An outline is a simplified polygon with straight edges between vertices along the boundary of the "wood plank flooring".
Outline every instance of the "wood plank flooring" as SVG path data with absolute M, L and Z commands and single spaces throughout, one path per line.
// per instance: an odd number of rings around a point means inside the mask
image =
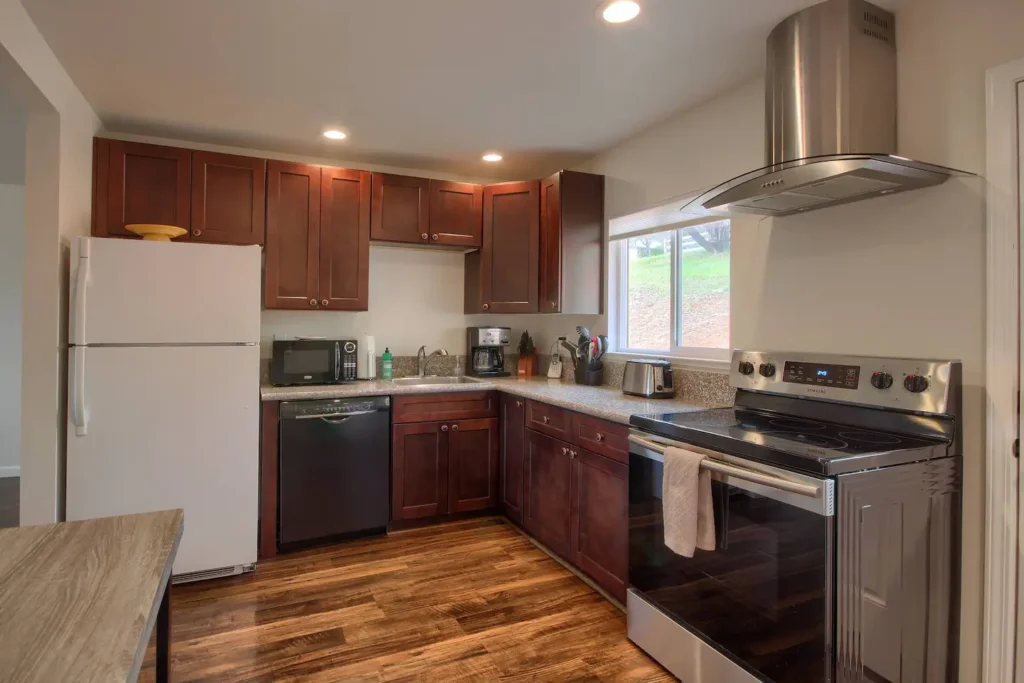
M 19 526 L 20 484 L 20 477 L 5 477 L 0 479 L 0 528 Z
M 499 517 L 484 517 L 313 550 L 261 562 L 253 575 L 174 587 L 172 598 L 172 680 L 177 681 L 670 681 L 674 679 L 627 640 L 623 613 L 536 547 Z M 152 646 L 140 681 L 153 681 Z

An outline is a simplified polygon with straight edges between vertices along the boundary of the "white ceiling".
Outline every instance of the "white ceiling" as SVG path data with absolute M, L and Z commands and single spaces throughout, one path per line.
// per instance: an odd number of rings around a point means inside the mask
M 484 177 L 535 177 L 577 163 L 643 129 L 759 73 L 763 67 L 765 38 L 775 22 L 816 0 L 643 0 L 639 19 L 616 27 L 597 20 L 595 0 L 22 0 L 39 29 L 109 130 Z M 327 143 L 319 134 L 329 126 L 341 126 L 351 134 L 345 143 Z M 488 149 L 503 152 L 506 161 L 494 167 L 479 160 Z

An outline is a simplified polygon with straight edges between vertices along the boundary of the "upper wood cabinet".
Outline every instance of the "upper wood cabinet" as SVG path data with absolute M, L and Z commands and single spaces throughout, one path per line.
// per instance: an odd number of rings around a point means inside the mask
M 429 180 L 430 202 L 429 218 L 430 243 L 434 244 L 473 247 L 481 247 L 482 233 L 482 212 L 483 186 L 473 184 L 436 180 Z
M 483 228 L 481 249 L 466 255 L 465 270 L 465 310 L 466 314 L 481 313 L 538 313 L 538 296 L 540 183 L 536 180 L 486 186 L 483 191 Z
M 248 157 L 200 151 L 193 151 L 191 155 L 192 174 L 191 197 L 191 241 L 231 244 L 264 244 L 266 196 L 266 160 Z
M 430 183 L 429 179 L 373 172 L 371 184 L 372 189 L 371 212 L 371 238 L 375 240 L 409 243 L 428 244 L 430 240 L 429 225 L 429 189 Z
M 368 304 L 370 173 L 276 161 L 269 161 L 268 166 L 267 195 L 267 230 L 264 303 L 267 309 L 329 310 L 367 310 Z
M 135 223 L 152 223 L 178 226 L 187 230 L 191 230 L 190 200 L 191 151 L 183 149 L 132 142 L 95 138 L 94 143 L 94 171 L 92 235 L 102 237 L 138 237 L 124 229 L 125 225 Z M 191 234 L 187 233 L 178 240 L 188 240 Z
M 368 309 L 371 174 L 367 172 L 324 167 L 321 174 L 320 267 L 320 307 L 331 310 L 364 311 Z
M 267 309 L 317 309 L 319 305 L 319 276 L 321 167 L 273 160 L 268 162 L 266 251 L 265 260 L 264 304 Z
M 604 196 L 604 176 L 571 171 L 561 171 L 541 182 L 540 219 L 540 313 L 594 314 L 603 314 Z

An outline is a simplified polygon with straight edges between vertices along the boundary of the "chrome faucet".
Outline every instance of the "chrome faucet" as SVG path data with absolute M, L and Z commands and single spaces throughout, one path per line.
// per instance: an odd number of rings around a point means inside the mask
M 435 356 L 448 356 L 449 354 L 447 350 L 443 348 L 437 349 L 427 356 L 425 345 L 420 347 L 417 354 L 418 370 L 419 377 L 424 377 L 429 359 Z

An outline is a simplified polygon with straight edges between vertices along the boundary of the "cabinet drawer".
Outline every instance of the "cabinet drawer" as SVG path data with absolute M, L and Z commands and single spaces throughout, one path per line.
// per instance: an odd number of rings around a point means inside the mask
M 572 412 L 565 409 L 531 400 L 527 401 L 526 427 L 564 440 L 569 440 L 572 432 L 571 418 Z
M 497 393 L 492 391 L 480 391 L 407 395 L 394 397 L 393 406 L 393 423 L 406 423 L 498 417 L 498 400 Z
M 570 441 L 576 445 L 625 464 L 629 463 L 628 427 L 583 414 L 572 413 L 572 433 Z

